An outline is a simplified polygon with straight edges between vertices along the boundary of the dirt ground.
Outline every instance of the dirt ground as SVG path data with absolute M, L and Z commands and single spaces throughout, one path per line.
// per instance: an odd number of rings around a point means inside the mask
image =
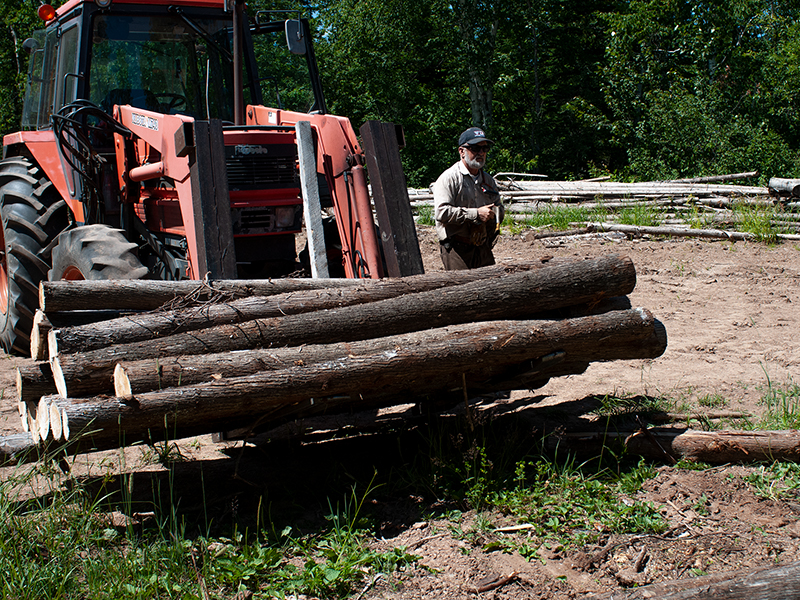
M 637 287 L 629 297 L 633 306 L 647 308 L 665 325 L 669 339 L 666 353 L 659 359 L 592 364 L 584 374 L 557 379 L 532 392 L 514 392 L 505 402 L 520 414 L 549 405 L 569 406 L 591 396 L 644 394 L 674 399 L 677 405 L 697 407 L 713 398 L 725 399 L 725 410 L 761 414 L 760 401 L 769 382 L 782 385 L 800 376 L 800 342 L 796 339 L 800 317 L 800 243 L 786 243 L 773 247 L 758 243 L 656 239 L 631 239 L 614 235 L 536 240 L 530 234 L 502 235 L 494 252 L 499 262 L 556 256 L 588 258 L 617 252 L 631 257 L 637 270 Z M 797 559 L 800 542 L 800 501 L 767 500 L 757 497 L 743 478 L 757 466 L 721 465 L 705 471 L 678 470 L 664 465 L 637 498 L 655 502 L 671 527 L 661 536 L 606 536 L 598 546 L 579 549 L 540 548 L 538 560 L 527 561 L 519 555 L 482 550 L 492 536 L 526 536 L 525 531 L 487 534 L 467 539 L 454 535 L 445 521 L 398 518 L 399 526 L 375 541 L 376 547 L 404 546 L 421 558 L 417 566 L 391 577 L 371 581 L 359 597 L 365 599 L 580 598 L 635 585 L 772 565 Z M 3 400 L 0 415 L 0 433 L 18 432 L 13 368 L 21 359 L 7 357 L 0 361 L 0 386 Z M 206 465 L 206 478 L 214 462 L 230 459 L 220 453 L 232 444 L 213 444 L 205 437 L 182 444 L 184 457 Z M 120 452 L 82 458 L 73 468 L 86 475 L 120 467 Z M 420 226 L 419 234 L 426 270 L 441 270 L 434 229 Z M 142 460 L 142 448 L 125 451 L 126 468 L 144 472 L 158 469 Z M 467 512 L 459 526 L 468 531 L 477 515 Z M 484 592 L 476 591 L 499 579 L 502 585 Z M 256 476 L 269 477 L 269 470 Z

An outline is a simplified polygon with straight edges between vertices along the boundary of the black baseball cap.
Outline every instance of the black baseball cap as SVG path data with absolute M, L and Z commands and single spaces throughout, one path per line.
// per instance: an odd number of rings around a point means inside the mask
M 494 145 L 493 141 L 487 138 L 483 130 L 477 127 L 472 127 L 462 133 L 459 139 L 459 147 L 476 144 L 482 142 L 486 142 L 491 145 Z

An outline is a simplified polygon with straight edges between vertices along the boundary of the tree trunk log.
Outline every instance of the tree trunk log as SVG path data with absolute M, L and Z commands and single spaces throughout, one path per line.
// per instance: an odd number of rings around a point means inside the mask
M 566 435 L 555 441 L 562 448 L 582 453 L 599 451 L 603 444 L 624 444 L 627 451 L 646 457 L 661 460 L 674 460 L 687 459 L 714 464 L 722 464 L 730 462 L 787 460 L 796 462 L 800 457 L 800 431 L 794 430 L 760 431 L 702 431 L 687 429 L 652 428 L 645 431 L 601 434 L 595 433 L 582 434 L 578 433 Z
M 49 363 L 45 362 L 39 362 L 32 364 L 25 364 L 19 365 L 16 369 L 16 385 L 18 397 L 22 401 L 38 401 L 41 396 L 53 394 L 57 392 L 57 390 Z
M 769 180 L 768 184 L 769 194 L 784 197 L 800 196 L 800 179 L 790 179 L 773 177 Z
M 762 568 L 750 571 L 740 571 L 709 575 L 687 579 L 658 583 L 631 590 L 619 590 L 598 595 L 589 595 L 587 600 L 640 600 L 656 598 L 660 600 L 780 600 L 800 597 L 800 560 L 782 566 Z
M 80 310 L 43 313 L 45 312 L 38 308 L 34 315 L 31 337 L 31 357 L 35 360 L 48 360 L 48 335 L 51 330 L 72 327 L 79 327 L 120 318 L 122 316 L 129 316 L 134 314 L 128 311 L 110 310 L 94 310 L 90 311 Z
M 65 361 L 58 376 L 58 385 L 72 397 L 82 397 L 113 392 L 119 397 L 153 390 L 205 382 L 216 378 L 250 374 L 258 371 L 284 367 L 296 363 L 308 364 L 347 354 L 362 355 L 392 347 L 392 337 L 382 337 L 359 341 L 295 347 L 245 350 L 236 352 L 161 357 L 117 363 L 113 373 L 113 386 L 109 369 L 99 369 L 85 370 L 83 361 L 75 362 Z M 592 305 L 582 305 L 533 315 L 537 320 L 551 320 L 580 317 L 630 309 L 630 300 L 626 297 L 613 297 Z M 56 393 L 57 389 L 50 374 L 51 393 Z
M 171 302 L 187 299 L 191 302 L 203 303 L 222 297 L 228 299 L 252 296 L 265 296 L 294 291 L 330 288 L 353 287 L 363 284 L 363 280 L 349 279 L 303 279 L 297 279 L 182 281 L 124 280 L 44 281 L 40 283 L 39 293 L 40 309 L 47 312 L 78 310 L 122 309 L 131 310 L 152 310 Z
M 117 363 L 114 373 L 114 390 L 117 397 L 124 397 L 154 390 L 197 384 L 217 379 L 248 375 L 263 371 L 278 370 L 293 365 L 307 365 L 333 360 L 343 356 L 364 356 L 407 346 L 432 347 L 439 344 L 454 344 L 463 337 L 473 335 L 476 330 L 495 322 L 480 325 L 472 323 L 360 341 L 219 353 L 214 354 L 156 358 L 133 362 Z M 624 345 L 620 348 L 593 345 L 594 340 L 579 338 L 567 339 L 563 336 L 552 340 L 540 340 L 541 345 L 528 347 L 528 351 L 541 356 L 559 350 L 577 354 L 589 360 L 615 359 L 621 356 L 627 359 L 640 358 L 652 358 L 660 345 L 667 345 L 661 324 L 656 324 L 661 339 L 654 341 L 654 347 Z M 529 321 L 510 323 L 503 330 L 503 335 L 513 335 L 512 331 L 517 328 L 533 331 L 546 325 L 541 321 Z M 601 321 L 605 319 L 616 320 L 621 313 L 613 312 L 596 317 Z M 562 329 L 568 331 L 568 320 Z M 585 344 L 579 350 L 576 344 Z M 643 352 L 641 356 L 635 355 L 637 351 Z M 499 325 L 491 325 L 500 331 Z M 551 330 L 557 326 L 550 323 Z
M 143 342 L 113 346 L 92 351 L 66 355 L 60 353 L 52 331 L 50 339 L 51 364 L 57 385 L 66 371 L 105 372 L 111 378 L 116 362 L 157 357 L 200 354 L 280 346 L 369 339 L 379 333 L 384 336 L 472 321 L 523 317 L 543 310 L 594 302 L 610 297 L 629 294 L 635 286 L 635 270 L 629 257 L 612 256 L 554 266 L 534 271 L 515 273 L 494 279 L 491 285 L 481 281 L 364 304 L 283 317 L 248 321 L 240 324 L 220 326 Z M 59 388 L 59 393 L 68 397 L 68 389 Z
M 486 281 L 507 273 L 540 268 L 543 262 L 514 267 L 497 267 L 386 279 L 347 288 L 332 288 L 292 292 L 265 297 L 251 297 L 225 302 L 209 303 L 201 306 L 131 315 L 109 321 L 59 329 L 52 333 L 60 353 L 86 352 L 115 344 L 139 342 L 220 325 L 233 324 L 258 319 L 270 318 L 379 301 L 407 294 L 422 292 L 477 281 Z M 373 280 L 358 280 L 365 283 Z
M 175 438 L 251 425 L 257 417 L 312 398 L 316 399 L 339 395 L 358 395 L 364 389 L 377 396 L 407 391 L 411 394 L 425 392 L 465 377 L 469 386 L 476 379 L 480 382 L 492 377 L 508 378 L 514 366 L 554 352 L 563 352 L 575 361 L 608 360 L 618 358 L 641 358 L 641 347 L 647 347 L 651 358 L 660 355 L 666 346 L 666 339 L 659 336 L 659 323 L 643 308 L 547 323 L 489 322 L 445 328 L 436 334 L 428 331 L 402 338 L 394 348 L 365 356 L 348 355 L 309 365 L 293 365 L 286 368 L 196 385 L 140 394 L 127 399 L 103 397 L 76 400 L 55 396 L 44 397 L 45 406 L 55 402 L 64 418 L 62 426 L 74 433 L 93 429 L 92 443 L 104 447 L 116 447 L 122 434 L 127 443 L 145 438 L 160 430 Z
M 16 434 L 6 435 L 0 436 L 0 466 L 12 465 L 20 461 L 36 460 L 39 456 L 39 452 L 37 447 L 29 433 L 18 433 Z
M 736 240 L 738 241 L 755 239 L 754 234 L 719 230 L 711 230 L 669 227 L 622 225 L 603 223 L 591 223 L 590 226 L 596 231 L 615 232 L 619 232 L 632 235 L 649 235 L 672 236 Z
M 73 281 L 40 282 L 40 309 L 48 313 L 58 311 L 114 309 L 119 310 L 154 310 L 169 303 L 178 302 L 185 306 L 207 303 L 221 299 L 230 300 L 254 296 L 268 296 L 285 293 L 333 288 L 345 288 L 367 286 L 381 281 L 376 280 L 330 278 L 326 279 L 289 278 L 261 280 L 164 281 L 143 280 Z M 492 277 L 505 272 L 508 267 L 503 265 L 494 265 L 478 269 L 468 275 L 460 274 L 456 277 L 468 277 L 469 282 L 484 277 Z M 434 281 L 452 279 L 453 273 L 435 272 L 419 276 Z M 533 266 L 539 263 L 520 263 L 517 267 L 524 269 L 526 264 Z

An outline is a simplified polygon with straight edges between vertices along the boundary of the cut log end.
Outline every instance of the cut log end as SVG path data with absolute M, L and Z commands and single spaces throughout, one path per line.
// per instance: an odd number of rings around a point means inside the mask
M 64 441 L 69 441 L 70 437 L 70 430 L 68 420 L 68 416 L 64 408 L 60 408 L 61 421 L 62 431 L 62 437 Z
M 132 397 L 132 390 L 131 383 L 126 370 L 119 362 L 115 367 L 114 372 L 114 385 L 115 395 L 120 398 Z
M 51 362 L 58 355 L 58 345 L 57 330 L 53 329 L 47 333 L 48 357 Z
M 58 356 L 51 357 L 50 362 L 53 378 L 58 394 L 65 398 L 68 397 L 67 383 Z
M 56 403 L 51 403 L 49 407 L 49 414 L 50 430 L 55 441 L 61 440 L 63 431 L 62 423 L 61 410 Z
M 50 407 L 48 402 L 44 397 L 40 399 L 37 411 L 38 435 L 41 441 L 46 441 L 50 433 Z
M 37 310 L 34 316 L 30 339 L 30 350 L 32 359 L 41 361 L 46 359 L 48 355 L 48 337 L 49 333 L 52 329 L 52 325 L 46 315 L 42 310 Z
M 20 418 L 22 428 L 25 433 L 29 432 L 29 426 L 28 417 L 27 404 L 22 400 L 18 400 L 18 411 Z

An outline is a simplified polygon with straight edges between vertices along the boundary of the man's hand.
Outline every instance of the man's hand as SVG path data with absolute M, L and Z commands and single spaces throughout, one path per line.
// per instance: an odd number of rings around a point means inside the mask
M 493 205 L 487 205 L 478 208 L 478 217 L 481 222 L 486 222 L 494 218 L 494 214 Z

